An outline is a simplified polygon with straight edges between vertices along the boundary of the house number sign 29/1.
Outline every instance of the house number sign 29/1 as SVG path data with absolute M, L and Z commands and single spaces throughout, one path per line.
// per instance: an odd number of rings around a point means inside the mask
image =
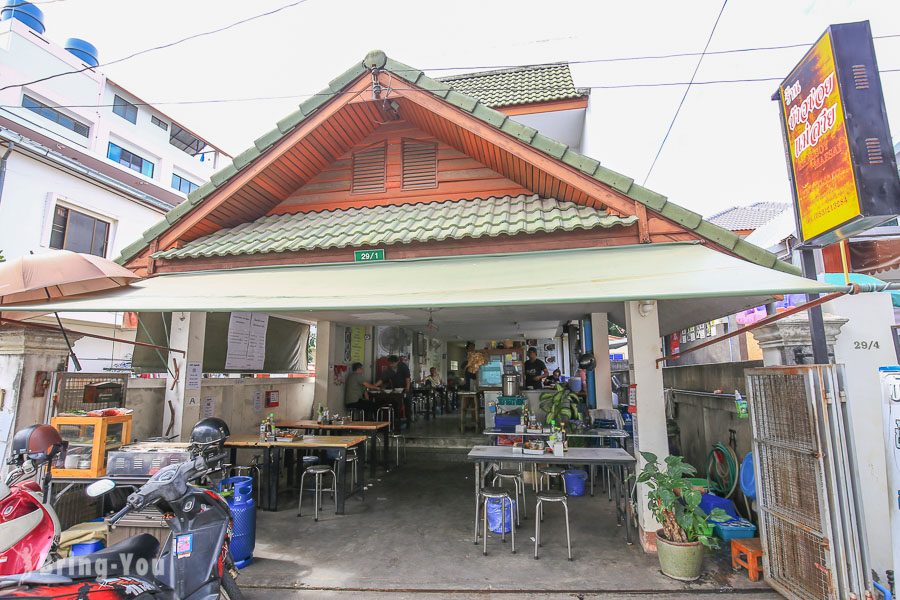
M 385 261 L 385 253 L 384 249 L 371 249 L 369 250 L 358 250 L 354 251 L 354 262 L 366 262 Z

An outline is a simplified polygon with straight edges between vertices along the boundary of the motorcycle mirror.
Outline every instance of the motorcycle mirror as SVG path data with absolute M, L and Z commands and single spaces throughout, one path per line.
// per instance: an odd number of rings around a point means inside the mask
M 100 479 L 87 486 L 85 490 L 87 495 L 91 497 L 98 497 L 106 494 L 116 487 L 115 482 L 110 479 Z

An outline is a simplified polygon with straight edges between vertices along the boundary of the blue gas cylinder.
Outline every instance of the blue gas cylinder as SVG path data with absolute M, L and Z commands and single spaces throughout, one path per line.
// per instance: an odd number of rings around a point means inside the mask
M 256 523 L 256 507 L 253 498 L 253 478 L 244 476 L 237 476 L 224 479 L 220 485 L 220 489 L 233 488 L 233 495 L 227 499 L 233 520 L 233 530 L 230 545 L 230 552 L 237 568 L 243 568 L 251 563 L 255 545 Z

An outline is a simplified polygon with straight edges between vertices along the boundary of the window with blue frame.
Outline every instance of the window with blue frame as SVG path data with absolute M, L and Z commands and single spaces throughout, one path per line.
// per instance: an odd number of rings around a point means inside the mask
M 173 173 L 172 176 L 172 188 L 173 188 L 182 192 L 185 194 L 188 194 L 200 186 L 184 178 L 177 174 Z
M 113 161 L 125 166 L 146 176 L 152 178 L 154 173 L 154 163 L 111 142 L 108 144 L 108 158 Z
M 23 107 L 84 137 L 88 137 L 90 130 L 89 126 L 70 117 L 46 104 L 26 95 L 23 95 L 22 104 Z

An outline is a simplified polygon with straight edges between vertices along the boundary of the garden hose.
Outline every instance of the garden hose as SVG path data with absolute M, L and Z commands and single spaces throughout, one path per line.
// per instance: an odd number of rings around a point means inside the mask
M 734 451 L 731 447 L 718 442 L 710 452 L 707 459 L 707 477 L 710 487 L 710 491 L 722 497 L 727 498 L 733 496 L 738 484 L 738 460 Z

